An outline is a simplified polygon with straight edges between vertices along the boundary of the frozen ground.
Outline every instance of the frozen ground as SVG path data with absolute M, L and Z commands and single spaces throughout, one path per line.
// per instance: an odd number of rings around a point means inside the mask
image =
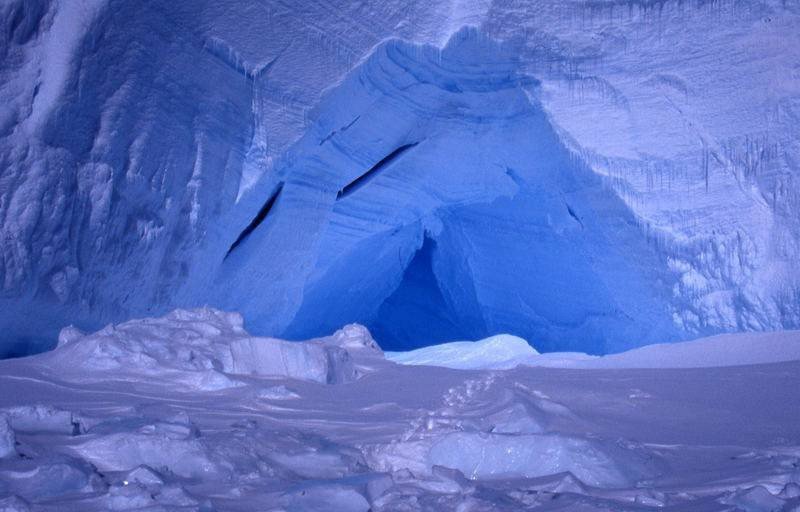
M 281 340 L 250 337 L 241 327 L 240 317 L 211 310 L 177 311 L 164 318 L 128 322 L 87 336 L 72 329 L 62 333 L 59 348 L 49 353 L 0 363 L 0 511 L 140 511 L 451 511 L 587 510 L 640 511 L 792 511 L 800 508 L 800 369 L 796 333 L 770 335 L 789 360 L 764 364 L 747 337 L 725 345 L 730 356 L 721 367 L 715 359 L 700 359 L 703 368 L 689 368 L 698 354 L 715 353 L 714 341 L 651 347 L 645 359 L 628 352 L 601 369 L 524 367 L 508 370 L 458 370 L 432 366 L 402 366 L 386 360 L 365 329 L 351 325 L 329 337 L 292 345 L 297 361 L 319 362 L 316 355 L 328 351 L 349 368 L 342 380 L 319 379 L 320 364 L 292 366 Z M 682 358 L 661 368 L 635 369 L 629 360 L 672 361 L 677 350 Z M 506 340 L 516 352 L 513 338 L 494 339 L 498 351 Z

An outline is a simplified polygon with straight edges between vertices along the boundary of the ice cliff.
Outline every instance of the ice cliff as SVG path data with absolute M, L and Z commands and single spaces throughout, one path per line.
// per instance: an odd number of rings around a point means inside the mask
M 71 323 L 93 330 L 108 322 L 206 304 L 242 311 L 255 334 L 303 338 L 326 334 L 349 322 L 365 323 L 385 348 L 402 348 L 508 332 L 532 340 L 538 349 L 604 352 L 721 331 L 790 328 L 800 326 L 800 215 L 797 178 L 800 155 L 800 12 L 792 2 L 555 1 L 306 3 L 301 6 L 235 0 L 178 2 L 4 0 L 0 5 L 0 294 L 0 355 L 26 353 L 53 346 L 59 328 Z

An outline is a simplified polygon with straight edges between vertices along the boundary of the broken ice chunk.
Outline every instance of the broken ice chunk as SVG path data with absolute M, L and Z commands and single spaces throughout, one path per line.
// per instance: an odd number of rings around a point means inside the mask
M 15 448 L 15 437 L 14 432 L 10 424 L 7 414 L 0 412 L 0 459 L 11 456 L 16 453 Z

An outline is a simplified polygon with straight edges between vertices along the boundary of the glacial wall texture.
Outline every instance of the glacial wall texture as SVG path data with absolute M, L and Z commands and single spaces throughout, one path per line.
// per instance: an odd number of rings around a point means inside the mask
M 800 200 L 797 183 L 800 161 L 800 11 L 790 2 L 564 2 L 556 1 L 309 3 L 299 7 L 278 2 L 208 1 L 175 2 L 6 0 L 0 3 L 0 274 L 0 355 L 23 354 L 53 346 L 59 328 L 72 322 L 88 330 L 109 322 L 203 304 L 242 310 L 253 333 L 303 338 L 326 333 L 352 321 L 365 322 L 388 349 L 506 332 L 529 338 L 538 348 L 602 352 L 721 331 L 792 328 L 800 325 Z
M 366 323 L 389 348 L 427 344 L 435 340 L 482 337 L 494 332 L 515 332 L 544 348 L 589 346 L 603 351 L 630 340 L 645 342 L 675 336 L 669 311 L 669 274 L 665 257 L 646 239 L 629 208 L 564 146 L 552 128 L 541 106 L 526 90 L 536 90 L 537 83 L 519 72 L 516 46 L 495 43 L 471 29 L 457 33 L 443 50 L 400 42 L 385 43 L 323 101 L 317 121 L 293 149 L 290 163 L 263 181 L 268 212 L 255 215 L 258 226 L 232 247 L 214 282 L 226 307 L 242 311 L 258 328 L 302 338 L 352 319 Z

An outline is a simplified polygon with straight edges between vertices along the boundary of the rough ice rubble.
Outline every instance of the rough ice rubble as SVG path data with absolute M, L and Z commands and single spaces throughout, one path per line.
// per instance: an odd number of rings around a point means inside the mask
M 299 343 L 271 338 L 252 337 L 244 330 L 242 315 L 205 308 L 193 310 L 176 310 L 163 317 L 129 321 L 118 325 L 110 325 L 92 334 L 84 334 L 71 326 L 61 331 L 58 348 L 43 357 L 50 362 L 52 372 L 62 372 L 65 378 L 80 378 L 88 372 L 92 375 L 124 374 L 131 372 L 137 375 L 147 374 L 155 378 L 170 372 L 178 372 L 188 385 L 210 389 L 241 385 L 227 376 L 247 375 L 295 378 L 330 384 L 348 382 L 359 378 L 359 372 L 353 365 L 350 350 L 380 351 L 367 330 L 359 326 L 347 326 L 330 337 Z
M 567 408 L 549 398 L 520 386 L 504 389 L 500 397 L 493 393 L 498 378 L 491 374 L 483 378 L 469 378 L 463 385 L 449 389 L 440 408 L 429 411 L 410 427 L 402 437 L 388 444 L 364 445 L 367 460 L 371 467 L 390 472 L 409 470 L 419 479 L 435 477 L 437 467 L 451 468 L 471 480 L 500 480 L 508 478 L 532 478 L 565 473 L 588 485 L 603 488 L 627 487 L 655 472 L 656 465 L 635 447 L 624 448 L 608 441 L 567 435 L 552 431 L 551 423 L 574 417 Z
M 16 454 L 15 445 L 15 438 L 13 430 L 8 419 L 8 415 L 4 413 L 0 413 L 0 458 L 2 458 Z
M 3 411 L 11 427 L 15 430 L 19 431 L 52 433 L 70 435 L 80 432 L 82 427 L 79 418 L 69 411 L 64 410 L 57 407 L 36 404 L 7 408 Z
M 209 457 L 208 451 L 199 438 L 197 430 L 189 423 L 154 421 L 140 424 L 133 422 L 118 425 L 116 433 L 113 425 L 99 425 L 94 429 L 89 431 L 90 437 L 83 441 L 79 440 L 70 447 L 71 453 L 91 463 L 101 471 L 126 471 L 143 465 L 158 468 L 167 468 L 173 474 L 187 478 L 221 472 Z
M 642 454 L 621 449 L 611 443 L 559 434 L 522 434 L 517 431 L 498 433 L 468 429 L 464 431 L 434 431 L 419 439 L 408 440 L 368 449 L 367 459 L 371 466 L 382 471 L 398 471 L 409 468 L 417 478 L 427 479 L 434 475 L 435 467 L 444 467 L 457 470 L 471 480 L 495 480 L 540 477 L 567 472 L 586 485 L 603 488 L 628 487 L 652 473 Z
M 723 503 L 736 506 L 737 510 L 742 510 L 745 512 L 777 512 L 784 509 L 785 501 L 775 496 L 762 486 L 756 486 L 750 488 L 732 492 L 729 496 L 722 500 Z
M 532 507 L 582 507 L 587 510 L 632 510 L 663 506 L 704 510 L 727 504 L 754 511 L 765 505 L 789 509 L 800 504 L 800 449 L 793 440 L 798 439 L 795 363 L 785 362 L 766 372 L 764 365 L 709 370 L 600 370 L 529 368 L 460 371 L 432 366 L 397 365 L 385 360 L 364 326 L 351 325 L 326 338 L 307 341 L 311 345 L 350 351 L 355 366 L 370 368 L 370 376 L 338 386 L 286 376 L 240 378 L 239 385 L 210 390 L 185 375 L 199 370 L 184 367 L 163 342 L 169 338 L 176 354 L 202 340 L 211 347 L 194 359 L 220 357 L 213 346 L 245 336 L 240 316 L 207 309 L 130 322 L 105 330 L 105 344 L 73 329 L 64 331 L 59 348 L 50 353 L 0 363 L 0 420 L 9 418 L 5 432 L 14 435 L 13 450 L 0 459 L 0 504 L 15 510 L 132 510 L 225 510 L 232 507 L 311 512 L 360 511 L 522 510 Z M 63 371 L 83 354 L 88 359 L 70 375 Z M 164 365 L 159 379 L 152 374 L 153 362 Z M 669 354 L 669 345 L 652 349 Z M 53 407 L 53 400 L 70 407 Z
M 568 472 L 586 484 L 599 487 L 625 487 L 631 485 L 632 481 L 642 476 L 625 457 L 612 457 L 600 444 L 588 440 L 557 435 L 535 434 L 531 435 L 457 432 L 445 435 L 431 446 L 428 456 L 430 464 L 457 469 L 471 479 L 514 478 L 528 478 Z M 632 480 L 626 471 L 635 475 Z

